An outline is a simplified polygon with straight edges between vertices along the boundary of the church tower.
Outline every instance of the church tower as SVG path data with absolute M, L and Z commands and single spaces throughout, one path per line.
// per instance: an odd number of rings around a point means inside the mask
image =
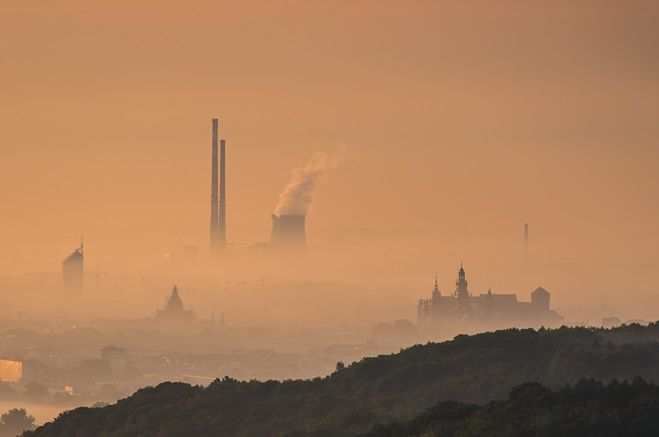
M 458 273 L 458 280 L 456 281 L 456 285 L 455 296 L 458 302 L 458 310 L 461 312 L 471 312 L 470 302 L 470 297 L 468 289 L 468 284 L 466 280 L 466 275 L 462 263 L 460 269 Z
M 432 293 L 432 302 L 433 306 L 438 305 L 441 297 L 441 295 L 438 284 L 438 278 L 436 273 L 435 278 L 434 287 Z
M 440 312 L 441 308 L 440 305 L 441 295 L 438 284 L 438 279 L 436 273 L 435 278 L 434 287 L 432 292 L 431 305 L 431 317 L 436 320 L 441 317 Z

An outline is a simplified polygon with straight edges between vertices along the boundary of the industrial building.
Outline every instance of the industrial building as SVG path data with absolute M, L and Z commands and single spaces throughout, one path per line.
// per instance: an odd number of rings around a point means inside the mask
M 226 199 L 226 139 L 220 139 L 220 128 L 218 119 L 213 117 L 212 122 L 211 155 L 211 189 L 210 220 L 210 248 L 211 254 L 219 254 L 225 252 L 227 244 Z M 269 243 L 258 243 L 250 247 L 250 253 L 254 255 L 262 255 L 276 252 L 280 253 L 284 251 L 298 252 L 302 249 L 306 249 L 307 245 L 305 225 L 307 215 L 298 213 L 283 213 L 279 211 L 271 216 L 272 222 L 271 239 Z
M 79 296 L 83 293 L 84 287 L 84 246 L 81 241 L 80 247 L 72 252 L 68 257 L 63 260 L 62 265 L 63 285 L 63 289 L 66 296 Z
M 272 226 L 271 243 L 276 246 L 292 248 L 306 248 L 306 234 L 305 227 L 306 215 L 279 215 L 279 216 L 272 214 Z

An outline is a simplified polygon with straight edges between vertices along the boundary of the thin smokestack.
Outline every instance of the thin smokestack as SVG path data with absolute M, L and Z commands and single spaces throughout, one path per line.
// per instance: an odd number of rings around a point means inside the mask
M 528 252 L 529 246 L 528 248 L 529 238 L 529 224 L 525 222 L 524 227 L 524 252 L 525 260 L 528 260 Z
M 226 167 L 225 156 L 226 146 L 225 139 L 221 139 L 220 144 L 220 175 L 219 212 L 219 243 L 222 248 L 224 248 L 226 244 Z
M 217 252 L 219 248 L 219 232 L 218 209 L 218 118 L 212 118 L 212 159 L 211 196 L 210 230 L 210 246 L 212 252 Z

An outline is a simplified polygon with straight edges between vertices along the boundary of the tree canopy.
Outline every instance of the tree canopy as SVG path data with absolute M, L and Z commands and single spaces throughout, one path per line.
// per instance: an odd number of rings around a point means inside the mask
M 606 381 L 631 381 L 640 376 L 651 382 L 659 379 L 659 323 L 646 327 L 635 325 L 610 330 L 578 328 L 562 328 L 554 330 L 512 329 L 470 336 L 458 336 L 454 340 L 436 344 L 416 345 L 391 355 L 368 358 L 344 367 L 339 365 L 331 376 L 309 380 L 265 381 L 238 381 L 229 377 L 218 379 L 205 388 L 170 382 L 142 389 L 115 404 L 101 408 L 79 408 L 62 414 L 53 422 L 43 425 L 29 435 L 38 436 L 126 436 L 133 435 L 156 436 L 164 435 L 235 436 L 268 435 L 354 435 L 368 431 L 376 424 L 409 420 L 438 402 L 447 401 L 482 404 L 507 398 L 512 388 L 528 382 L 536 382 L 552 389 L 588 378 Z M 474 405 L 454 404 L 455 414 L 466 414 Z M 545 392 L 538 388 L 537 395 Z
M 625 435 L 638 437 L 659 435 L 659 386 L 637 379 L 631 383 L 614 381 L 606 385 L 591 379 L 583 379 L 573 386 L 567 386 L 554 391 L 538 383 L 526 383 L 513 388 L 507 400 L 492 402 L 482 406 L 465 404 L 452 401 L 442 401 L 414 419 L 405 423 L 394 423 L 376 426 L 363 437 L 369 437 L 454 436 L 490 436 L 494 437 L 517 436 L 606 436 L 615 437 Z
M 20 434 L 24 431 L 33 430 L 35 427 L 35 418 L 27 413 L 25 409 L 17 409 L 15 408 L 8 411 L 0 416 L 0 437 L 14 437 Z

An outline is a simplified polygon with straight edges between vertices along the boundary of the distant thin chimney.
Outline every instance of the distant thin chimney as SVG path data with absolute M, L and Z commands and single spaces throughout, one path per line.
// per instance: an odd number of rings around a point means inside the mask
M 218 118 L 212 118 L 212 158 L 211 197 L 210 230 L 210 242 L 211 252 L 216 252 L 220 249 L 218 211 Z
M 529 230 L 529 224 L 525 222 L 524 227 L 524 252 L 525 260 L 528 260 L 528 256 Z

